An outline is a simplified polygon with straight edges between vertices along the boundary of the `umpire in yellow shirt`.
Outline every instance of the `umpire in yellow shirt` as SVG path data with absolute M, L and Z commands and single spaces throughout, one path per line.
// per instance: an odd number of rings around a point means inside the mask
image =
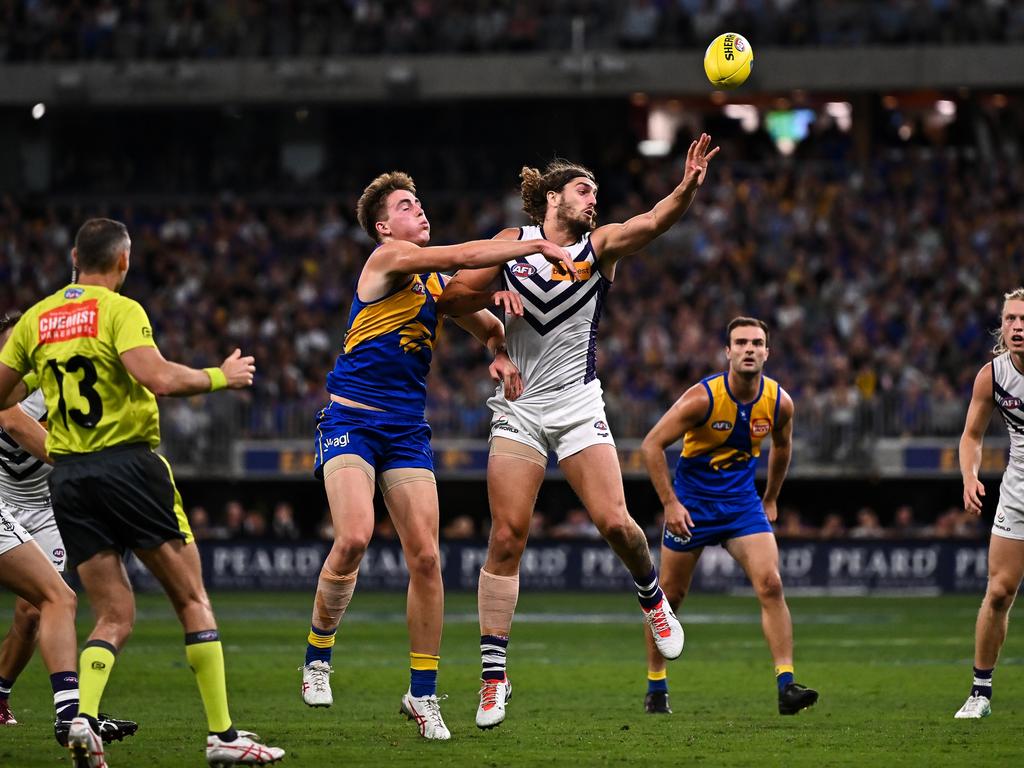
M 222 649 L 213 611 L 202 581 L 199 555 L 166 459 L 154 452 L 160 441 L 157 396 L 186 396 L 252 385 L 255 361 L 236 350 L 218 367 L 200 370 L 167 361 L 158 350 L 146 312 L 140 304 L 118 293 L 129 270 L 131 241 L 124 223 L 99 218 L 86 221 L 77 233 L 72 258 L 80 278 L 25 311 L 0 355 L 0 404 L 25 393 L 18 379 L 33 371 L 45 396 L 48 413 L 47 451 L 56 464 L 50 483 L 54 512 L 70 561 L 74 564 L 98 620 L 80 656 L 80 715 L 72 723 L 68 741 L 77 768 L 99 768 L 107 765 L 94 720 L 116 656 L 129 637 L 135 618 L 134 596 L 121 559 L 130 548 L 162 584 L 184 628 L 187 660 L 194 671 L 208 720 L 207 759 L 210 765 L 269 764 L 285 754 L 282 749 L 260 745 L 253 734 L 234 728 L 228 710 Z

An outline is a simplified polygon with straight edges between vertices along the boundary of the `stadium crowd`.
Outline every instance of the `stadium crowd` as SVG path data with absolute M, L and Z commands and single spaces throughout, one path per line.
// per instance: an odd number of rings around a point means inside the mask
M 699 48 L 726 29 L 749 30 L 756 46 L 840 46 L 933 43 L 1021 42 L 1024 38 L 1024 4 L 1007 0 L 749 0 L 519 0 L 314 0 L 306 3 L 289 0 L 75 0 L 8 0 L 0 4 L 0 61 L 114 60 L 249 57 L 311 57 L 390 53 L 461 53 L 564 50 L 571 45 L 574 23 L 583 22 L 588 48 L 604 49 Z
M 1006 144 L 1004 157 L 981 157 L 976 149 L 907 144 L 879 149 L 868 164 L 852 162 L 850 136 L 824 125 L 797 147 L 795 155 L 743 163 L 745 141 L 725 138 L 726 151 L 689 214 L 647 253 L 622 262 L 601 323 L 598 363 L 613 428 L 620 438 L 639 438 L 688 385 L 723 366 L 721 330 L 735 314 L 756 315 L 771 325 L 769 372 L 794 396 L 797 406 L 797 434 L 822 463 L 868 461 L 873 436 L 958 434 L 975 370 L 988 357 L 1003 292 L 1020 284 L 1024 254 L 1024 168 L 1016 158 L 1020 145 Z M 0 311 L 26 307 L 68 280 L 70 240 L 86 213 L 108 214 L 126 221 L 133 238 L 133 266 L 125 290 L 147 308 L 166 357 L 197 366 L 217 364 L 235 345 L 256 356 L 259 367 L 254 389 L 236 396 L 174 400 L 163 406 L 165 444 L 174 459 L 197 465 L 226 460 L 225 441 L 239 437 L 309 437 L 313 416 L 324 401 L 324 377 L 338 352 L 357 274 L 371 245 L 353 220 L 355 192 L 318 205 L 253 206 L 236 199 L 199 205 L 33 208 L 0 200 Z M 492 389 L 482 348 L 466 334 L 447 325 L 436 350 L 427 406 L 435 437 L 483 437 L 490 421 L 485 401 Z M 524 223 L 515 188 L 489 195 L 457 195 L 441 205 L 426 201 L 435 244 L 490 237 L 504 226 Z M 678 179 L 677 161 L 672 158 L 635 158 L 596 170 L 602 185 L 601 220 L 621 221 L 667 193 Z

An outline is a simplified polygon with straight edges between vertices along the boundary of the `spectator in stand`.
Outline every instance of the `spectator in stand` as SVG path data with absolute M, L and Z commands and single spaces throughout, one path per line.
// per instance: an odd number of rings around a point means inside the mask
M 857 511 L 856 516 L 857 524 L 849 532 L 850 538 L 859 539 L 870 539 L 883 538 L 886 534 L 885 529 L 881 526 L 878 515 L 874 510 L 869 507 L 863 507 Z
M 476 537 L 476 523 L 472 516 L 467 514 L 463 514 L 455 517 L 441 530 L 442 538 L 450 540 L 459 540 L 472 539 Z
M 294 518 L 294 508 L 289 502 L 281 501 L 276 504 L 273 512 L 271 526 L 271 534 L 274 539 L 286 541 L 299 539 L 301 534 Z
M 203 540 L 212 538 L 212 530 L 209 515 L 205 507 L 198 505 L 191 508 L 187 515 L 190 527 L 196 540 Z
M 837 512 L 829 512 L 825 517 L 822 526 L 819 531 L 819 538 L 827 540 L 845 539 L 848 535 L 845 523 L 842 515 Z

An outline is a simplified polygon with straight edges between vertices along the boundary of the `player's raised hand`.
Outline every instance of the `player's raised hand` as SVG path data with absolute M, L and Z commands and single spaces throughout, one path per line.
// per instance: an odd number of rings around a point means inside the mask
M 502 351 L 496 355 L 494 360 L 489 367 L 489 373 L 494 380 L 502 384 L 504 394 L 507 400 L 512 401 L 518 398 L 523 393 L 524 385 L 519 368 L 511 361 L 506 352 Z
M 702 133 L 699 139 L 692 142 L 687 153 L 684 175 L 682 185 L 688 188 L 701 186 L 706 174 L 709 162 L 719 151 L 720 146 L 708 151 L 711 139 L 708 134 Z
M 982 510 L 982 499 L 985 495 L 985 491 L 984 486 L 980 480 L 974 478 L 965 482 L 963 495 L 964 507 L 966 511 L 980 517 Z
M 665 527 L 668 532 L 674 535 L 682 537 L 690 537 L 694 524 L 689 512 L 678 500 L 672 502 L 664 507 L 665 523 Z
M 537 240 L 537 252 L 541 254 L 547 261 L 555 265 L 555 269 L 560 269 L 570 274 L 573 281 L 578 280 L 578 272 L 572 257 L 567 250 L 550 241 L 544 240 Z
M 241 389 L 252 385 L 255 371 L 254 356 L 242 356 L 240 349 L 236 349 L 222 362 L 221 369 L 225 376 L 228 388 Z
M 498 291 L 494 293 L 493 302 L 495 306 L 500 308 L 504 313 L 513 315 L 518 317 L 522 316 L 524 312 L 522 300 L 518 293 L 511 291 Z

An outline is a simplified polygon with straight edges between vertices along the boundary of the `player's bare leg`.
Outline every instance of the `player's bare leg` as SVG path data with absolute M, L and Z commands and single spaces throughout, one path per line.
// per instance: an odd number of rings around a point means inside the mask
M 56 718 L 55 734 L 60 742 L 62 734 L 60 723 L 72 720 L 78 714 L 79 700 L 79 681 L 76 671 L 77 642 L 75 629 L 76 597 L 35 541 L 30 540 L 0 555 L 0 586 L 5 587 L 38 608 L 40 654 L 49 673 L 53 689 Z M 102 744 L 93 732 L 101 759 L 103 754 Z
M 617 452 L 613 445 L 597 443 L 559 461 L 567 480 L 588 511 L 595 525 L 629 571 L 634 581 L 645 619 L 653 631 L 656 645 L 666 658 L 673 659 L 679 656 L 683 647 L 684 637 L 682 628 L 664 597 L 646 538 L 642 530 L 627 510 Z
M 765 532 L 732 539 L 725 543 L 726 548 L 744 570 L 753 587 L 761 606 L 762 629 L 775 665 L 779 696 L 779 714 L 793 714 L 814 704 L 818 698 L 817 692 L 793 682 L 793 644 L 791 616 L 783 594 L 783 587 L 779 569 L 778 549 L 774 534 Z
M 355 455 L 344 455 L 331 460 L 324 468 L 324 482 L 334 528 L 334 541 L 319 575 L 308 637 L 305 662 L 302 668 L 302 694 L 304 702 L 310 707 L 330 707 L 334 701 L 330 685 L 331 659 L 337 631 L 354 593 L 359 566 L 372 536 L 374 523 L 373 499 L 375 474 L 373 469 L 366 461 Z
M 506 704 L 511 696 L 511 684 L 506 673 L 506 656 L 512 623 L 519 590 L 519 566 L 527 541 L 538 492 L 544 478 L 547 458 L 527 445 L 501 438 L 494 438 L 489 456 L 487 485 L 492 521 L 487 558 L 481 571 L 478 592 L 478 608 L 480 621 L 482 665 L 480 699 L 476 717 L 477 727 L 489 730 L 504 721 Z
M 685 552 L 679 552 L 661 546 L 660 581 L 666 599 L 673 610 L 677 612 L 690 587 L 703 548 Z M 668 698 L 668 690 L 666 661 L 655 644 L 649 627 L 645 625 L 644 631 L 647 651 L 648 677 L 648 690 L 645 696 L 645 711 L 649 714 L 671 714 Z
M 974 680 L 971 693 L 964 705 L 954 716 L 958 719 L 973 719 L 987 716 L 991 712 L 992 684 L 992 675 L 1007 633 L 1008 617 L 1024 575 L 1024 541 L 993 535 L 990 539 L 988 562 L 989 571 L 987 588 L 977 618 L 975 631 Z
M 39 611 L 31 603 L 18 596 L 15 601 L 12 622 L 8 632 L 0 646 L 0 725 L 16 725 L 17 721 L 9 708 L 10 689 L 27 665 L 33 655 L 38 635 Z
M 401 542 L 409 574 L 409 584 L 407 596 L 407 621 L 410 645 L 410 687 L 402 702 L 401 711 L 418 723 L 421 736 L 428 739 L 447 740 L 451 735 L 443 720 L 436 692 L 440 645 L 443 627 L 444 594 L 438 545 L 439 515 L 436 485 L 433 475 L 428 469 L 390 469 L 382 474 L 381 480 L 385 501 Z

